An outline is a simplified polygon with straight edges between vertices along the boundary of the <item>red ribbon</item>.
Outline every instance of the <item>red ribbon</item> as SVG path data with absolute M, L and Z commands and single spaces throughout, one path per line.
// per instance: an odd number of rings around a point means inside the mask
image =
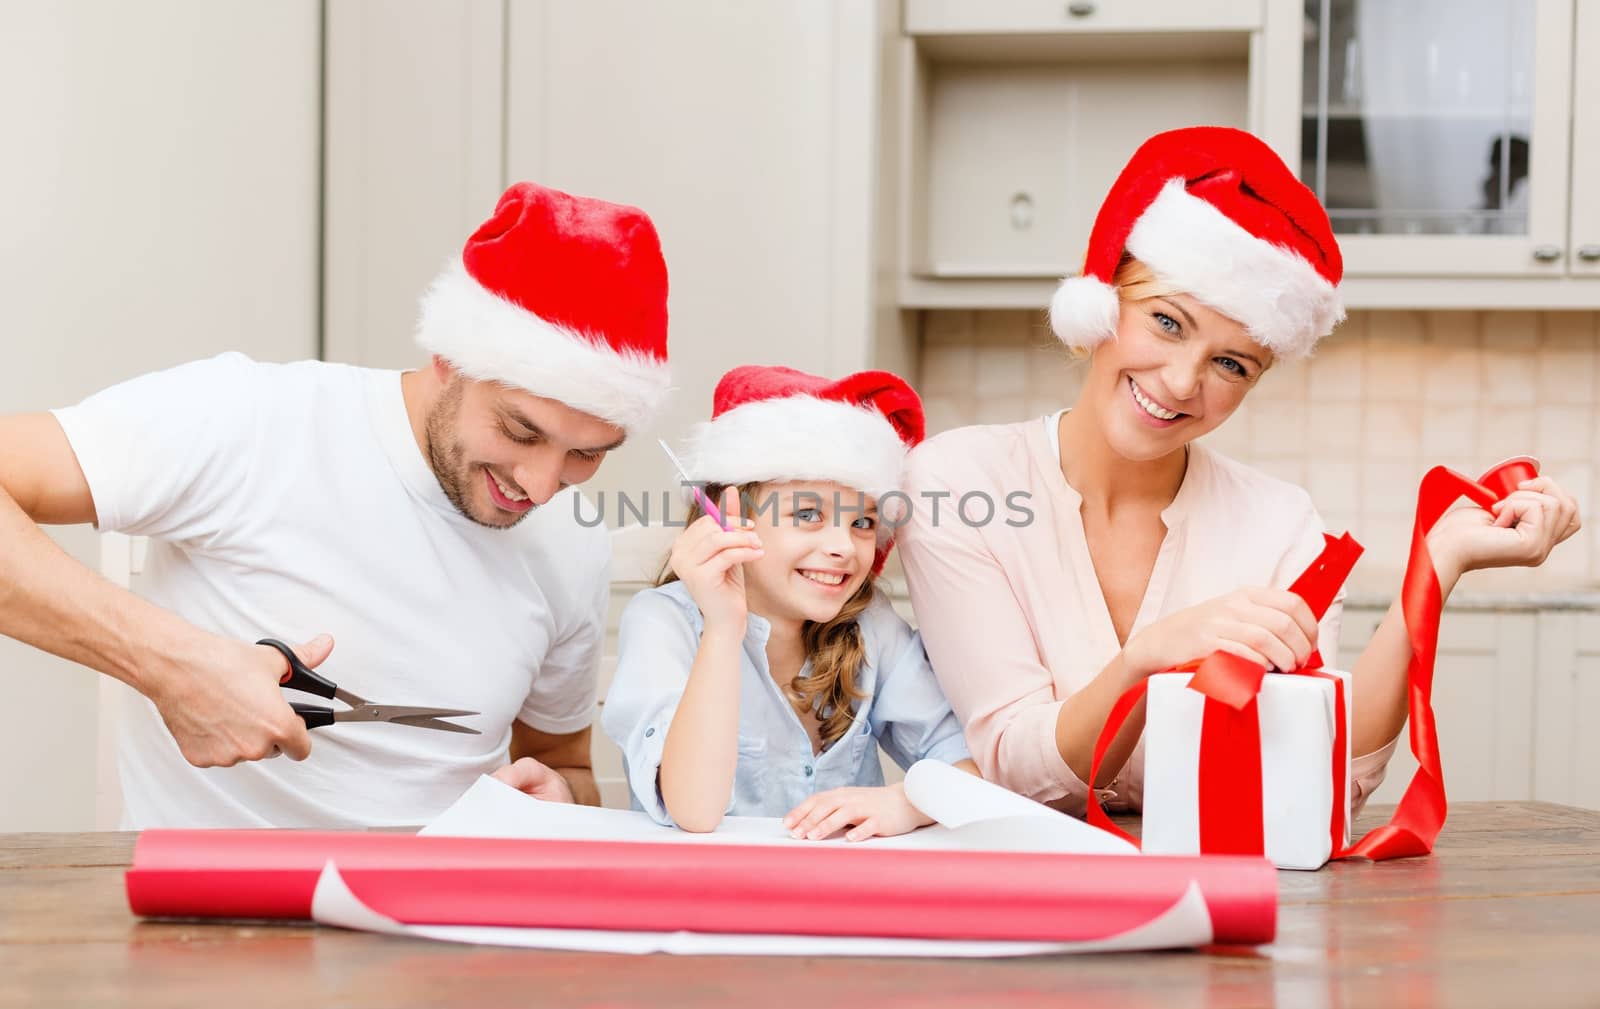
M 1402 608 L 1412 649 L 1409 670 L 1410 747 L 1419 765 L 1390 822 L 1372 831 L 1341 854 L 1379 860 L 1429 854 L 1447 815 L 1447 803 L 1431 697 L 1442 598 L 1435 568 L 1427 548 L 1426 535 L 1445 512 L 1463 495 L 1487 510 L 1516 490 L 1520 483 L 1538 476 L 1537 460 L 1521 456 L 1496 466 L 1475 482 L 1445 467 L 1435 467 L 1426 474 L 1420 487 L 1409 560 L 1402 587 Z
M 1463 495 L 1487 510 L 1537 473 L 1537 462 L 1525 456 L 1500 464 L 1475 482 L 1443 466 L 1429 470 L 1421 483 L 1410 551 L 1402 589 L 1402 610 L 1413 651 L 1408 668 L 1410 741 L 1419 768 L 1390 821 L 1348 848 L 1344 847 L 1346 705 L 1342 680 L 1320 670 L 1322 659 L 1315 651 L 1296 673 L 1334 680 L 1336 713 L 1333 769 L 1334 807 L 1330 821 L 1333 857 L 1359 856 L 1379 860 L 1429 853 L 1445 819 L 1447 808 L 1431 695 L 1442 596 L 1425 537 L 1441 516 Z M 1175 669 L 1193 673 L 1188 686 L 1206 695 L 1198 773 L 1201 853 L 1263 854 L 1264 848 L 1259 722 L 1256 699 L 1268 670 L 1231 653 L 1219 652 Z M 1323 552 L 1291 587 L 1320 622 L 1363 549 L 1347 534 L 1336 539 L 1327 535 Z M 1133 837 L 1113 824 L 1100 805 L 1094 786 L 1105 754 L 1127 717 L 1146 695 L 1147 681 L 1141 681 L 1118 698 L 1098 739 L 1092 759 L 1087 805 L 1088 821 L 1131 842 Z

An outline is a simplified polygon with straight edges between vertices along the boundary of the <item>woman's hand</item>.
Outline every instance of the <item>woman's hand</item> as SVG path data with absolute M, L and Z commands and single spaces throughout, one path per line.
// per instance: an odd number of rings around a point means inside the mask
M 1141 678 L 1171 669 L 1220 650 L 1232 653 L 1256 663 L 1286 671 L 1303 666 L 1317 645 L 1317 623 L 1304 599 L 1286 590 L 1246 587 L 1165 617 L 1130 638 L 1122 653 L 1125 669 L 1132 677 Z
M 784 817 L 783 823 L 795 839 L 817 840 L 826 839 L 845 827 L 851 827 L 844 839 L 858 842 L 874 836 L 890 836 L 902 834 L 934 822 L 906 799 L 903 784 L 889 786 L 837 788 L 811 796 Z
M 1576 501 L 1550 478 L 1541 476 L 1521 483 L 1515 491 L 1494 505 L 1491 513 L 1475 505 L 1461 505 L 1442 516 L 1428 535 L 1428 547 L 1443 589 L 1446 593 L 1463 572 L 1487 568 L 1519 566 L 1535 567 L 1543 563 L 1555 545 L 1567 539 L 1581 528 Z
M 725 532 L 710 515 L 702 516 L 679 534 L 671 552 L 670 565 L 701 611 L 708 630 L 732 630 L 742 637 L 747 611 L 742 564 L 763 556 L 761 541 L 752 524 L 743 519 L 737 489 L 730 487 L 723 492 L 721 508 L 730 530 Z

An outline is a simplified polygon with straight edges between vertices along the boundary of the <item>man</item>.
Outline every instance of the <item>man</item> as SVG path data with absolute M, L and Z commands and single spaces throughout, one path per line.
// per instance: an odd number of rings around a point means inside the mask
M 512 187 L 423 299 L 417 342 L 433 356 L 425 368 L 404 374 L 315 362 L 268 366 L 234 353 L 139 377 L 61 411 L 0 419 L 0 632 L 123 680 L 144 696 L 125 711 L 118 748 L 127 826 L 348 826 L 426 822 L 483 773 L 514 759 L 498 776 L 541 798 L 598 803 L 588 750 L 608 589 L 609 546 L 605 530 L 582 528 L 569 497 L 666 395 L 666 272 L 654 226 L 641 211 L 523 183 Z M 261 637 L 297 642 L 301 659 L 352 692 L 382 703 L 472 709 L 481 715 L 455 718 L 481 736 L 384 723 L 340 723 L 309 735 L 278 685 L 288 665 Z M 106 582 L 61 552 L 35 523 L 87 523 L 152 539 L 140 598 Z

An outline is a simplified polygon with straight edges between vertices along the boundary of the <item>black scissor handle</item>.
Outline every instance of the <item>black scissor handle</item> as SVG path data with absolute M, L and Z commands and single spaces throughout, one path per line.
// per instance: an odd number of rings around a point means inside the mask
M 302 691 L 331 699 L 335 697 L 337 687 L 335 683 L 321 676 L 301 661 L 290 646 L 281 641 L 270 638 L 264 638 L 255 643 L 271 647 L 283 655 L 289 666 L 289 670 L 280 680 L 280 686 Z
M 304 723 L 307 729 L 329 726 L 335 724 L 335 713 L 333 709 L 326 707 L 292 702 L 291 707 Z

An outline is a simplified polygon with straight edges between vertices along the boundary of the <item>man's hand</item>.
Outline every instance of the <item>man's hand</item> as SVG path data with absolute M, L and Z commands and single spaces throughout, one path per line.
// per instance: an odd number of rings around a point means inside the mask
M 502 770 L 515 774 L 513 769 L 530 757 L 532 763 L 554 773 L 564 781 L 570 793 L 569 797 L 558 800 L 593 806 L 602 804 L 592 770 L 591 748 L 592 726 L 570 733 L 549 733 L 536 729 L 519 719 L 513 722 L 509 755 L 512 766 Z M 516 781 L 508 780 L 510 784 L 520 788 Z
M 507 784 L 528 795 L 541 800 L 573 804 L 575 800 L 571 787 L 562 775 L 531 757 L 523 757 L 493 772 L 492 777 Z
M 276 755 L 280 751 L 295 760 L 304 760 L 311 751 L 311 740 L 304 724 L 280 692 L 279 683 L 289 669 L 283 657 L 271 648 L 218 638 L 215 650 L 193 668 L 183 668 L 154 682 L 148 692 L 186 760 L 196 767 L 231 766 Z M 300 659 L 313 669 L 327 659 L 335 644 L 330 636 L 322 635 L 294 648 Z

